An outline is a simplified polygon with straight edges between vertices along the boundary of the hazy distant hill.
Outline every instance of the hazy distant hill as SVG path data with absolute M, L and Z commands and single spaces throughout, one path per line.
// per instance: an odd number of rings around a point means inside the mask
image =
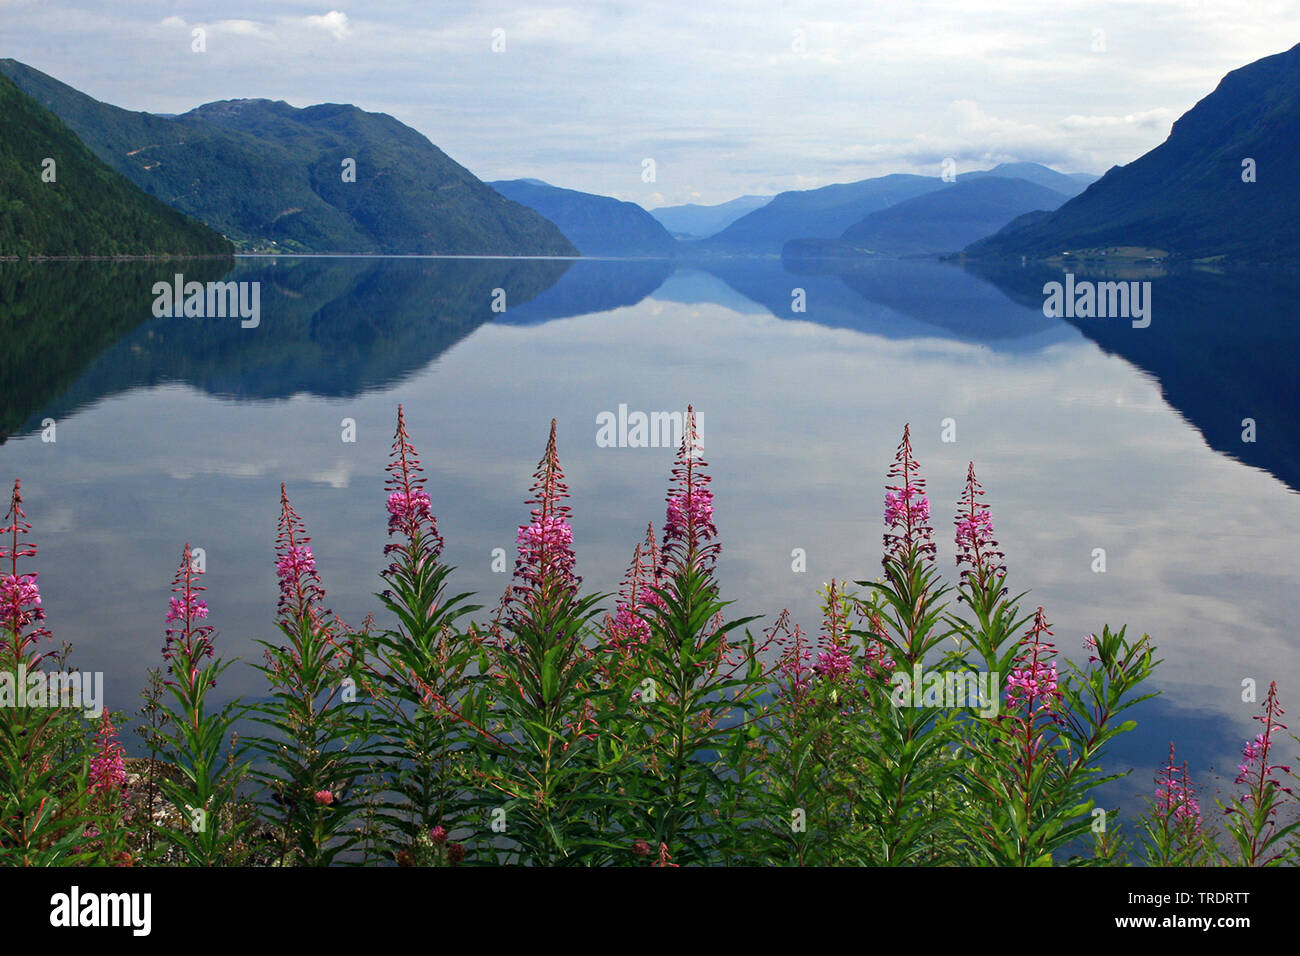
M 159 199 L 225 233 L 241 247 L 317 252 L 574 255 L 576 251 L 557 228 L 533 211 L 503 198 L 414 130 L 385 114 L 369 113 L 349 105 L 325 104 L 302 109 L 267 100 L 234 100 L 207 104 L 173 118 L 128 111 L 101 102 L 12 59 L 0 61 L 0 71 L 12 78 L 18 86 L 61 118 L 101 160 Z M 356 160 L 356 182 L 343 182 L 343 160 Z
M 969 180 L 984 178 L 1021 179 L 1067 196 L 1073 196 L 1086 185 L 1087 176 L 1063 174 L 1036 163 L 1006 163 L 992 169 L 959 174 L 954 182 L 946 182 L 939 177 L 896 174 L 844 184 L 837 184 L 816 189 L 781 193 L 761 208 L 742 217 L 720 232 L 698 244 L 703 250 L 732 253 L 781 253 L 787 241 L 812 238 L 834 240 L 867 216 L 893 207 L 922 195 L 944 189 L 951 189 Z M 1027 210 L 1018 207 L 1007 219 Z M 942 243 L 942 248 L 955 249 L 961 247 Z
M 554 223 L 582 254 L 588 256 L 673 256 L 677 250 L 677 243 L 659 221 L 637 204 L 599 195 L 554 186 L 534 179 L 489 182 L 491 187 L 507 198 L 530 208 Z
M 789 191 L 778 194 L 766 205 L 740 218 L 717 234 L 698 243 L 701 249 L 718 252 L 779 254 L 787 240 L 803 237 L 835 237 L 868 214 L 944 186 L 939 178 L 904 174 L 892 175 L 845 184 L 836 184 L 811 190 Z
M 1055 209 L 1068 199 L 1065 195 L 1024 180 L 972 175 L 955 183 L 868 215 L 845 231 L 837 243 L 798 240 L 787 243 L 783 253 L 786 257 L 871 254 L 891 256 L 924 255 L 958 251 L 977 239 L 990 235 L 1017 217 L 1032 211 Z
M 650 212 L 670 233 L 679 238 L 700 239 L 712 236 L 743 216 L 768 204 L 774 197 L 747 195 L 716 205 L 689 204 L 656 208 Z
M 79 256 L 230 255 L 233 246 L 219 234 L 148 195 L 98 160 L 57 117 L 18 89 L 10 80 L 0 75 L 0 180 L 5 186 L 0 198 L 0 256 Z M 46 168 L 51 168 L 52 182 L 42 179 Z M 44 166 L 46 159 L 53 160 L 53 167 Z
M 1020 179 L 1041 186 L 1068 197 L 1077 196 L 1099 177 L 1082 173 L 1064 174 L 1038 163 L 1026 162 L 1003 163 L 989 170 L 975 171 L 958 175 L 957 182 L 986 177 L 998 177 L 1006 179 Z
M 1062 252 L 1127 247 L 1166 251 L 1176 258 L 1191 259 L 1221 256 L 1242 260 L 1300 260 L 1300 179 L 1296 175 L 1295 151 L 1300 139 L 1300 45 L 1229 73 L 1214 90 L 1177 121 L 1163 144 L 1126 166 L 1117 167 L 1049 217 L 1007 230 L 967 248 L 967 255 L 1048 257 Z M 1254 160 L 1257 182 L 1243 182 L 1243 160 Z

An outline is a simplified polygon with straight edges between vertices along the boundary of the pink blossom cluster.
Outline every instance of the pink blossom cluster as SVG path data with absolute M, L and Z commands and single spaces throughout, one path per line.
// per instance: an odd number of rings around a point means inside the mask
M 624 647 L 649 644 L 652 632 L 651 624 L 637 613 L 649 605 L 664 606 L 663 598 L 648 588 L 644 588 L 640 596 L 640 601 L 633 606 L 623 602 L 618 604 L 616 613 L 608 627 L 611 643 Z
M 279 530 L 276 547 L 276 566 L 281 592 L 278 607 L 282 624 L 309 619 L 320 625 L 323 621 L 318 605 L 325 593 L 316 570 L 316 564 L 304 523 L 289 502 L 286 486 L 281 483 L 281 513 L 278 524 Z
M 1192 821 L 1194 830 L 1200 830 L 1202 817 L 1199 804 L 1194 795 L 1194 789 L 1188 776 L 1186 762 L 1179 769 L 1174 762 L 1174 747 L 1171 742 L 1168 763 L 1161 768 L 1156 780 L 1155 796 L 1159 810 L 1165 818 L 1172 818 L 1175 822 Z
M 1291 788 L 1281 786 L 1272 776 L 1275 770 L 1291 773 L 1291 767 L 1286 765 L 1269 765 L 1268 760 L 1274 743 L 1273 736 L 1276 731 L 1288 729 L 1279 719 L 1285 712 L 1278 701 L 1276 682 L 1272 682 L 1264 706 L 1265 713 L 1252 718 L 1263 722 L 1265 729 L 1252 740 L 1243 746 L 1243 758 L 1235 784 L 1247 783 L 1248 777 L 1255 778 L 1251 790 L 1263 793 L 1265 783 L 1272 783 L 1284 793 L 1292 793 Z M 1248 802 L 1255 796 L 1253 792 L 1245 795 L 1243 799 Z
M 316 569 L 313 553 L 309 545 L 293 545 L 286 548 L 278 559 L 276 564 L 278 576 L 280 580 L 282 590 L 292 590 L 304 575 L 311 575 L 315 573 Z
M 887 491 L 885 498 L 886 506 L 883 520 L 887 526 L 892 527 L 911 525 L 919 525 L 930 518 L 930 507 L 928 498 L 912 485 L 907 485 L 901 492 Z
M 897 665 L 895 660 L 889 653 L 883 641 L 879 640 L 868 640 L 865 645 L 864 662 L 868 674 L 878 679 L 887 681 Z
M 694 527 L 695 535 L 701 539 L 710 539 L 718 534 L 713 518 L 713 501 L 711 491 L 705 487 L 696 487 L 686 492 L 670 497 L 667 503 L 665 534 L 666 540 L 686 540 Z
M 818 675 L 834 679 L 848 673 L 852 667 L 852 658 L 845 648 L 833 644 L 829 650 L 818 652 L 818 662 L 814 669 Z
M 1052 706 L 1052 699 L 1061 697 L 1058 688 L 1058 676 L 1055 661 L 1047 663 L 1035 660 L 1028 667 L 1013 669 L 1007 680 L 1006 704 L 1010 707 L 1019 707 L 1022 703 L 1039 702 L 1049 711 Z
M 1057 654 L 1054 645 L 1043 637 L 1052 635 L 1043 608 L 1039 607 L 1036 611 L 1033 624 L 1021 639 L 1021 650 L 1007 679 L 1006 705 L 1010 708 L 1017 708 L 1023 704 L 1028 706 L 1030 719 L 1044 712 L 1052 712 L 1055 705 L 1062 697 L 1056 663 L 1052 658 Z
M 197 690 L 199 660 L 205 656 L 211 658 L 214 653 L 212 639 L 214 628 L 194 623 L 208 617 L 209 609 L 206 603 L 198 594 L 206 589 L 196 583 L 196 578 L 204 572 L 194 564 L 191 548 L 187 542 L 183 551 L 180 563 L 175 574 L 165 623 L 172 626 L 165 627 L 165 642 L 162 655 L 168 663 L 169 672 L 186 680 L 191 690 Z M 183 672 L 178 672 L 175 660 L 178 653 L 184 662 Z
M 404 522 L 432 520 L 431 499 L 426 491 L 419 489 L 409 492 L 399 490 L 390 494 L 387 500 L 387 509 L 390 515 L 389 524 L 390 532 L 398 530 Z
M 956 533 L 956 541 L 964 556 L 970 554 L 977 549 L 988 547 L 993 541 L 993 529 L 990 512 L 986 510 L 978 510 L 973 515 L 965 517 L 957 524 Z
M 959 502 L 959 510 L 954 520 L 956 526 L 957 566 L 967 566 L 960 572 L 965 583 L 981 588 L 1005 573 L 1006 569 L 1001 560 L 1005 556 L 998 548 L 998 543 L 993 536 L 994 531 L 989 506 L 980 500 L 985 494 L 976 477 L 973 461 L 968 466 L 965 488 Z M 966 596 L 960 596 L 958 600 L 966 600 Z M 1004 596 L 1007 590 L 1001 589 Z
M 810 665 L 813 653 L 799 641 L 794 646 L 787 649 L 780 659 L 778 668 L 787 681 L 789 696 L 798 697 L 810 687 L 813 671 Z
M 34 622 L 44 618 L 36 572 L 17 575 L 7 574 L 0 576 L 0 626 L 11 631 L 21 631 Z
M 110 792 L 121 788 L 126 783 L 126 773 L 124 759 L 125 752 L 117 738 L 117 733 L 106 710 L 102 714 L 97 734 L 101 748 L 90 763 L 89 778 L 92 791 L 98 793 Z
M 572 528 L 563 517 L 553 514 L 546 517 L 536 516 L 530 525 L 518 528 L 517 542 L 520 564 L 536 575 L 538 583 L 550 573 L 554 573 L 566 584 L 574 582 L 572 571 L 574 564 Z
M 1243 762 L 1238 766 L 1239 774 L 1235 781 L 1236 785 L 1245 783 L 1252 772 L 1260 771 L 1263 778 L 1270 779 L 1274 771 L 1279 770 L 1289 774 L 1292 768 L 1287 765 L 1269 765 L 1263 762 L 1267 760 L 1273 742 L 1270 734 L 1260 733 L 1253 740 L 1246 743 L 1243 748 Z M 1286 792 L 1291 792 L 1286 788 L 1281 788 Z
M 191 593 L 188 597 L 170 597 L 169 608 L 165 619 L 168 624 L 176 621 L 199 620 L 208 618 L 209 610 L 206 601 Z

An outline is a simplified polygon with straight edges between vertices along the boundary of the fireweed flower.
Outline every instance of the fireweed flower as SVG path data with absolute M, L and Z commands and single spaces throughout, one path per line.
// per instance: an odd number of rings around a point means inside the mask
M 1239 774 L 1235 781 L 1237 785 L 1250 783 L 1250 792 L 1243 795 L 1243 802 L 1250 802 L 1266 790 L 1269 783 L 1282 792 L 1290 794 L 1293 790 L 1282 786 L 1273 776 L 1275 771 L 1280 770 L 1285 773 L 1291 773 L 1291 767 L 1286 765 L 1272 765 L 1268 763 L 1274 744 L 1274 734 L 1279 730 L 1286 730 L 1287 726 L 1278 719 L 1285 713 L 1277 699 L 1276 682 L 1272 682 L 1264 705 L 1265 714 L 1253 717 L 1265 724 L 1265 730 L 1243 746 L 1243 761 L 1239 766 Z
M 659 860 L 651 865 L 658 867 L 680 867 L 680 864 L 672 863 L 671 858 L 667 844 L 661 842 L 659 849 Z
M 814 669 L 819 675 L 833 678 L 837 678 L 849 672 L 852 666 L 852 658 L 845 650 L 833 646 L 830 650 L 818 652 L 818 662 Z
M 526 503 L 533 506 L 531 524 L 520 527 L 517 534 L 518 556 L 514 573 L 515 581 L 507 595 L 507 604 L 515 604 L 539 601 L 545 605 L 556 588 L 576 594 L 581 580 L 574 572 L 576 564 L 570 520 L 571 509 L 562 501 L 569 497 L 556 446 L 556 420 L 552 419 L 550 433 L 545 452 L 535 472 L 531 496 Z
M 1091 663 L 1099 663 L 1101 659 L 1094 654 L 1098 649 L 1097 639 L 1094 633 L 1086 637 L 1082 643 L 1083 648 L 1091 652 L 1087 662 Z
M 21 542 L 20 538 L 29 534 L 31 527 L 22 508 L 22 498 L 19 481 L 15 479 L 9 508 L 5 516 L 9 523 L 0 530 L 0 562 L 8 561 L 8 568 L 0 567 L 0 651 L 6 651 L 15 659 L 23 658 L 28 648 L 39 643 L 40 639 L 51 636 L 49 630 L 41 624 L 45 618 L 36 572 L 20 573 L 18 559 L 37 555 L 35 544 Z M 26 660 L 28 669 L 37 667 L 43 655 Z
M 198 665 L 202 657 L 213 657 L 212 635 L 215 628 L 207 625 L 196 625 L 195 621 L 208 618 L 208 607 L 198 593 L 206 589 L 195 582 L 202 571 L 194 566 L 191 548 L 186 542 L 180 563 L 174 577 L 172 590 L 177 596 L 169 598 L 169 608 L 165 620 L 167 624 L 180 624 L 165 629 L 165 643 L 162 656 L 168 663 L 168 669 L 174 676 L 188 681 L 191 686 L 197 681 Z M 175 659 L 178 655 L 188 662 L 188 674 L 176 674 Z
M 824 593 L 826 598 L 823 620 L 823 631 L 822 642 L 826 649 L 819 652 L 817 662 L 813 669 L 818 675 L 836 680 L 850 672 L 854 663 L 849 647 L 849 613 L 847 599 L 842 595 L 839 582 L 833 579 L 827 585 Z
M 791 626 L 789 610 L 782 611 L 774 623 L 763 631 L 766 642 L 777 647 L 778 654 L 775 671 L 777 676 L 776 682 L 778 695 L 797 704 L 806 696 L 812 685 L 815 668 L 811 665 L 812 651 L 802 629 L 796 624 Z
M 902 561 L 914 547 L 923 560 L 932 560 L 937 547 L 933 543 L 933 531 L 929 524 L 930 512 L 929 502 L 925 495 L 925 480 L 919 475 L 919 466 L 912 453 L 910 438 L 910 425 L 905 425 L 903 436 L 896 452 L 896 457 L 888 472 L 888 477 L 899 483 L 886 486 L 884 522 L 888 530 L 883 536 L 887 563 L 890 557 Z
M 665 577 L 670 562 L 689 564 L 697 560 L 707 567 L 714 562 L 720 550 L 720 544 L 713 540 L 718 534 L 713 515 L 713 497 L 707 486 L 712 481 L 705 471 L 707 463 L 702 456 L 702 446 L 696 426 L 693 406 L 688 406 L 684 427 L 682 443 L 679 447 L 672 475 L 676 485 L 667 495 L 666 517 L 660 559 L 660 574 Z
M 1175 763 L 1175 747 L 1171 741 L 1168 762 L 1161 767 L 1155 779 L 1156 813 L 1169 824 L 1188 822 L 1193 831 L 1200 831 L 1202 822 L 1201 811 L 1189 776 L 1186 761 L 1180 768 Z
M 1013 710 L 1024 707 L 1030 720 L 1044 713 L 1052 714 L 1062 696 L 1059 690 L 1056 662 L 1052 659 L 1056 653 L 1054 645 L 1042 639 L 1042 634 L 1051 635 L 1043 609 L 1039 606 L 1032 626 L 1021 640 L 1021 649 L 1015 660 L 1015 665 L 1007 679 L 1006 706 Z
M 387 508 L 389 514 L 388 533 L 392 536 L 399 533 L 410 541 L 421 540 L 428 543 L 433 559 L 441 553 L 444 542 L 438 531 L 429 495 L 425 488 L 426 480 L 422 475 L 424 469 L 406 430 L 403 407 L 399 404 L 397 428 L 388 465 L 386 487 L 388 491 Z M 385 555 L 403 547 L 396 543 L 385 546 Z
M 97 731 L 98 751 L 90 762 L 89 781 L 91 791 L 98 794 L 107 794 L 118 790 L 126 783 L 126 773 L 124 760 L 125 752 L 118 739 L 117 731 L 111 721 L 108 710 L 103 710 Z
M 276 566 L 281 592 L 277 610 L 283 623 L 290 626 L 307 616 L 318 621 L 320 614 L 319 604 L 325 593 L 316 570 L 316 565 L 304 524 L 290 504 L 285 485 L 281 484 L 281 511 L 276 551 Z
M 980 500 L 985 494 L 976 477 L 973 462 L 969 462 L 965 487 L 954 522 L 956 529 L 957 563 L 959 568 L 965 566 L 961 572 L 961 577 L 973 586 L 978 587 L 1005 574 L 1004 555 L 998 548 L 998 542 L 994 539 L 990 508 Z
M 863 663 L 866 673 L 874 679 L 888 682 L 897 665 L 889 649 L 893 642 L 887 635 L 887 630 L 882 616 L 878 611 L 859 606 L 858 616 L 867 625 L 864 641 Z
M 611 649 L 618 654 L 649 643 L 652 626 L 638 614 L 648 605 L 663 606 L 663 599 L 652 589 L 660 584 L 657 574 L 659 555 L 653 524 L 649 524 L 645 539 L 635 547 L 632 560 L 621 584 L 615 614 L 606 616 L 605 623 L 606 636 Z

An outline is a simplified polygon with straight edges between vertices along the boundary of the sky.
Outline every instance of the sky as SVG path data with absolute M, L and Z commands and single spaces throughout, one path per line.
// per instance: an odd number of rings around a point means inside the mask
M 0 56 L 16 58 L 100 100 L 131 109 L 175 114 L 214 100 L 261 96 L 303 107 L 322 102 L 352 103 L 406 122 L 483 180 L 529 177 L 656 207 L 810 188 L 900 171 L 936 175 L 949 157 L 959 173 L 1011 161 L 1036 161 L 1066 172 L 1102 173 L 1159 145 L 1177 118 L 1213 89 L 1225 73 L 1300 42 L 1300 4 L 1246 0 L 1156 0 L 1111 3 L 1028 0 L 785 2 L 778 0 L 541 3 L 372 0 L 365 4 L 330 6 L 347 0 L 270 0 L 212 3 L 153 0 L 0 0 Z M 195 51 L 194 30 L 203 30 L 203 51 Z

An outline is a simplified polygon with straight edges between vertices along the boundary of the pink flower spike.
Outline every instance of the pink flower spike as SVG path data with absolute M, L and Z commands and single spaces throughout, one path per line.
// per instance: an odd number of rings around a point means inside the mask
M 712 565 L 720 551 L 720 546 L 716 541 L 718 530 L 714 521 L 713 496 L 708 486 L 712 479 L 706 472 L 707 463 L 704 459 L 693 406 L 688 405 L 684 423 L 683 435 L 672 474 L 675 484 L 666 497 L 667 506 L 660 560 L 660 577 L 666 577 L 669 563 L 689 564 L 697 561 L 706 566 Z
M 277 556 L 276 565 L 281 591 L 278 609 L 283 623 L 291 624 L 304 618 L 316 620 L 320 613 L 319 604 L 325 594 L 316 570 L 316 565 L 303 522 L 290 504 L 285 486 L 281 484 L 281 511 L 276 552 Z
M 204 572 L 195 566 L 191 548 L 188 542 L 184 547 L 180 563 L 174 576 L 172 589 L 174 596 L 170 598 L 165 623 L 178 626 L 166 627 L 163 657 L 168 662 L 168 668 L 174 677 L 183 677 L 188 680 L 191 691 L 197 691 L 198 662 L 204 657 L 212 657 L 214 652 L 212 641 L 213 627 L 195 623 L 208 618 L 208 605 L 198 594 L 206 589 L 197 583 L 198 576 Z M 183 661 L 182 674 L 177 674 L 175 660 L 179 655 Z
M 434 558 L 442 551 L 443 541 L 438 531 L 430 497 L 424 486 L 426 482 L 420 460 L 406 430 L 403 407 L 399 404 L 397 427 L 387 470 L 390 474 L 385 484 L 388 491 L 387 508 L 389 515 L 388 531 L 390 536 L 400 533 L 411 542 L 419 538 L 426 541 Z M 385 554 L 397 550 L 401 545 L 387 545 Z
M 16 657 L 22 657 L 29 646 L 38 644 L 41 639 L 51 636 L 49 630 L 41 624 L 45 618 L 36 572 L 20 573 L 19 558 L 36 556 L 37 549 L 34 544 L 21 542 L 20 537 L 29 535 L 31 527 L 22 508 L 22 497 L 19 480 L 14 481 L 9 508 L 5 516 L 9 523 L 0 529 L 0 561 L 8 560 L 8 569 L 0 569 L 0 651 L 7 650 Z M 44 655 L 37 654 L 26 660 L 26 667 L 34 669 Z
M 91 791 L 98 794 L 116 792 L 126 783 L 126 773 L 124 760 L 125 752 L 118 739 L 117 731 L 112 722 L 108 711 L 104 710 L 101 715 L 97 735 L 99 750 L 90 763 L 89 780 Z
M 925 494 L 925 480 L 919 475 L 919 466 L 912 454 L 909 425 L 905 425 L 902 439 L 897 449 L 895 461 L 889 470 L 888 477 L 900 483 L 887 486 L 884 519 L 887 531 L 884 535 L 886 559 L 903 560 L 912 549 L 916 549 L 921 559 L 932 561 L 936 548 L 933 542 L 933 531 L 929 524 L 930 506 Z

